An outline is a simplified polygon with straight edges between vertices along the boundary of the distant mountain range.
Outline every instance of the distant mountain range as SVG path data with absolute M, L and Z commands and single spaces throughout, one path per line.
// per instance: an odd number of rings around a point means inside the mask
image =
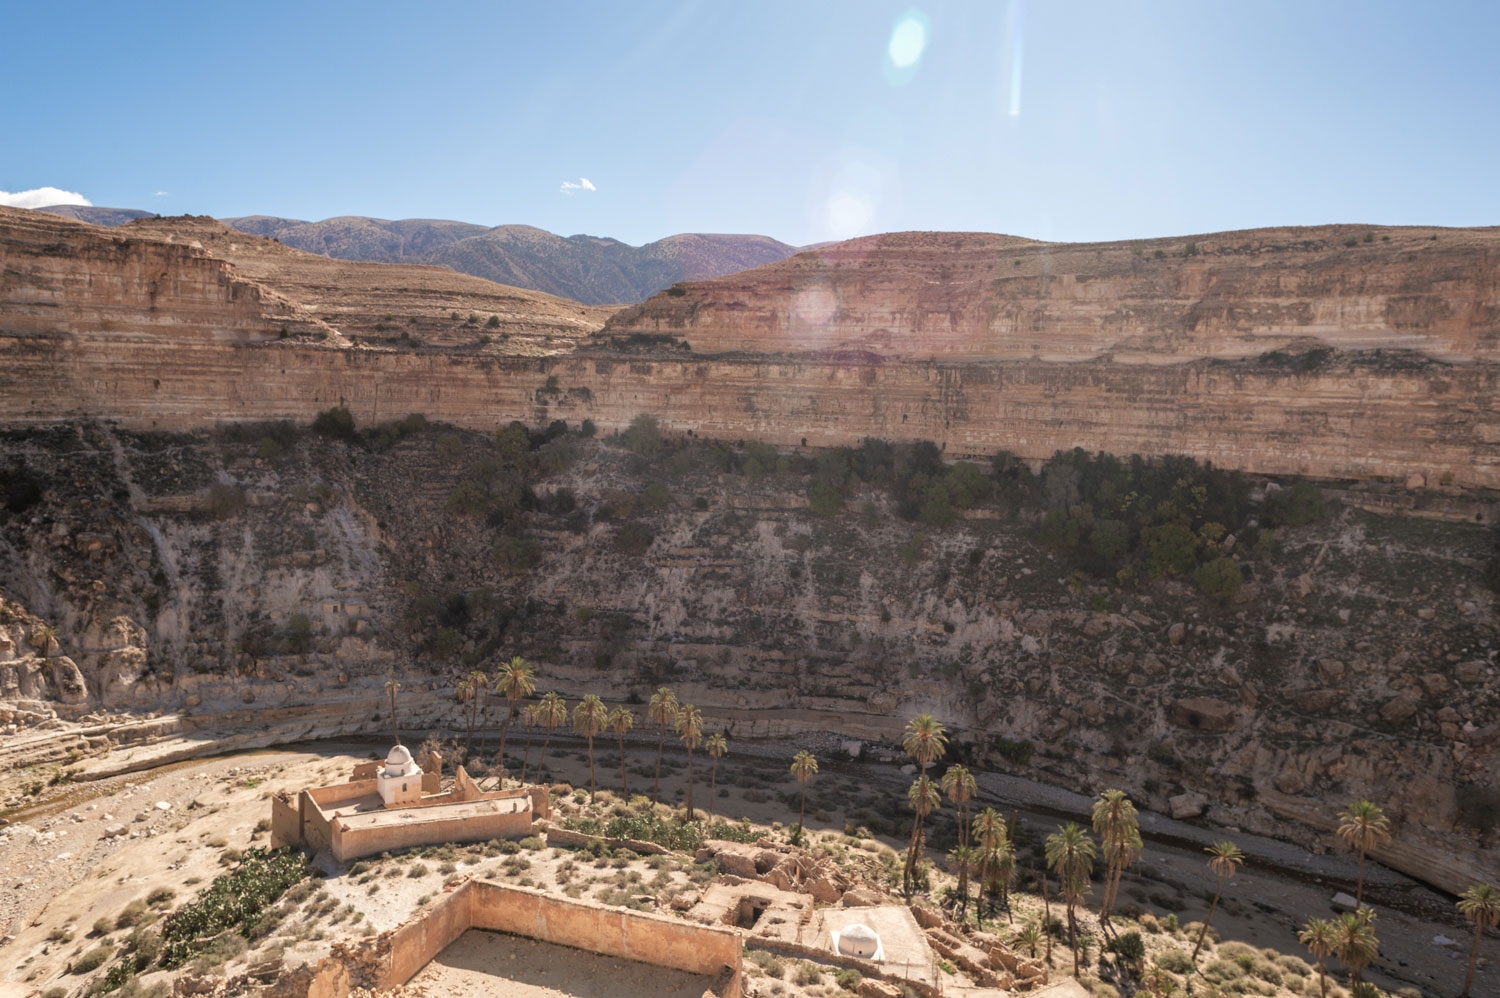
M 616 304 L 637 302 L 680 281 L 708 279 L 781 260 L 796 253 L 799 249 L 766 236 L 729 234 L 678 234 L 636 248 L 611 238 L 578 235 L 565 237 L 525 225 L 485 226 L 454 221 L 415 219 L 393 221 L 352 215 L 313 222 L 267 216 L 251 216 L 219 220 L 243 232 L 277 239 L 285 245 L 338 259 L 434 264 L 515 287 L 544 291 L 588 304 Z M 61 205 L 39 209 L 100 225 L 116 225 L 154 214 L 136 210 Z

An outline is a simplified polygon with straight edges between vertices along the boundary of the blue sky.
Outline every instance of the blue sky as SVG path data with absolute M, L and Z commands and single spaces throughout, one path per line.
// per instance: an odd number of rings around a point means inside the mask
M 988 230 L 1066 241 L 1172 235 L 1267 225 L 1335 222 L 1500 225 L 1500 3 L 997 0 L 969 3 L 851 0 L 571 3 L 60 3 L 8 4 L 1 75 L 0 192 L 55 186 L 99 205 L 225 216 L 260 213 L 310 219 L 349 214 L 531 224 L 565 234 L 584 232 L 640 243 L 680 231 L 761 232 L 795 244 L 900 229 Z

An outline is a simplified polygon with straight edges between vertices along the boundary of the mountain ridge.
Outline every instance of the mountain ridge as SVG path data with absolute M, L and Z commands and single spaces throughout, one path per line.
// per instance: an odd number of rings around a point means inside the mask
M 523 223 L 491 226 L 445 219 L 385 219 L 366 216 L 339 216 L 313 221 L 266 215 L 219 218 L 224 224 L 248 234 L 272 238 L 288 246 L 336 259 L 372 262 L 434 264 L 499 283 L 569 298 L 587 305 L 630 304 L 682 281 L 709 279 L 784 259 L 799 249 L 762 234 L 679 233 L 636 247 L 611 237 L 582 234 L 563 236 Z M 158 215 L 147 211 L 90 206 L 58 205 L 36 209 L 96 225 L 115 226 Z

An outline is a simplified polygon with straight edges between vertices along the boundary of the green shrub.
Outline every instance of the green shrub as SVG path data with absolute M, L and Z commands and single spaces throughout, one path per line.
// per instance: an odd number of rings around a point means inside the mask
M 835 972 L 835 983 L 844 990 L 856 993 L 863 978 L 859 971 L 852 968 L 841 968 Z
M 149 906 L 160 906 L 169 902 L 174 898 L 176 893 L 174 889 L 169 887 L 163 886 L 152 890 L 147 896 L 146 901 Z
M 621 434 L 620 440 L 623 446 L 634 453 L 648 457 L 656 454 L 661 448 L 663 444 L 659 423 L 654 415 L 644 413 L 635 417 L 625 432 Z
M 1106 950 L 1115 954 L 1128 964 L 1139 965 L 1145 958 L 1145 945 L 1139 932 L 1132 931 L 1109 939 L 1104 946 Z
M 843 507 L 844 497 L 841 491 L 834 486 L 822 483 L 816 483 L 809 489 L 809 511 L 815 516 L 831 516 L 837 514 Z
M 271 851 L 252 847 L 235 869 L 218 877 L 193 901 L 181 907 L 162 922 L 162 932 L 165 942 L 161 964 L 169 968 L 178 966 L 203 948 L 205 940 L 236 926 L 245 933 L 267 906 L 275 902 L 289 888 L 306 878 L 308 871 L 305 857 L 300 853 L 285 849 Z
M 74 962 L 72 970 L 73 974 L 86 974 L 95 970 L 111 958 L 114 952 L 111 947 L 101 946 L 88 951 L 82 955 Z
M 646 525 L 637 521 L 633 521 L 623 524 L 617 531 L 614 542 L 616 548 L 623 553 L 636 556 L 643 555 L 650 547 L 654 539 L 654 532 Z
M 352 413 L 345 407 L 334 407 L 317 414 L 311 427 L 314 432 L 329 438 L 351 441 L 355 438 L 356 427 Z
M 1265 501 L 1265 519 L 1273 526 L 1301 526 L 1320 520 L 1326 511 L 1326 503 L 1320 488 L 1308 482 L 1298 482 L 1290 488 L 1280 489 L 1268 495 Z
M 1243 575 L 1239 565 L 1230 557 L 1220 557 L 1199 566 L 1194 573 L 1194 579 L 1200 591 L 1207 595 L 1227 597 L 1234 594 L 1243 583 Z
M 145 902 L 139 899 L 130 902 L 115 918 L 115 929 L 123 929 L 136 925 L 145 915 L 147 911 Z
M 472 480 L 463 480 L 449 494 L 446 504 L 448 512 L 458 515 L 477 515 L 484 512 L 489 502 L 488 494 L 482 483 Z
M 521 574 L 531 570 L 540 561 L 541 551 L 539 542 L 534 539 L 503 535 L 494 544 L 494 555 L 496 563 L 503 571 L 512 574 Z
M 1194 964 L 1188 952 L 1177 948 L 1171 947 L 1160 952 L 1155 959 L 1155 965 L 1176 974 L 1186 974 L 1192 972 L 1194 968 Z

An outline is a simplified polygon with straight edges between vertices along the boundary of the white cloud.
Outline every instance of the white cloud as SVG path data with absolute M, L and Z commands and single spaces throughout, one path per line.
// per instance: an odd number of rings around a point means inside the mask
M 91 202 L 80 194 L 48 186 L 40 188 L 12 193 L 0 190 L 0 205 L 12 207 L 32 209 L 62 204 L 84 206 L 90 206 Z
M 158 190 L 153 193 L 153 197 L 159 198 L 168 196 L 168 192 L 164 190 Z
M 571 195 L 577 191 L 587 191 L 592 192 L 596 190 L 595 185 L 588 179 L 584 177 L 580 177 L 578 182 L 568 181 L 563 182 L 560 187 L 560 193 Z

